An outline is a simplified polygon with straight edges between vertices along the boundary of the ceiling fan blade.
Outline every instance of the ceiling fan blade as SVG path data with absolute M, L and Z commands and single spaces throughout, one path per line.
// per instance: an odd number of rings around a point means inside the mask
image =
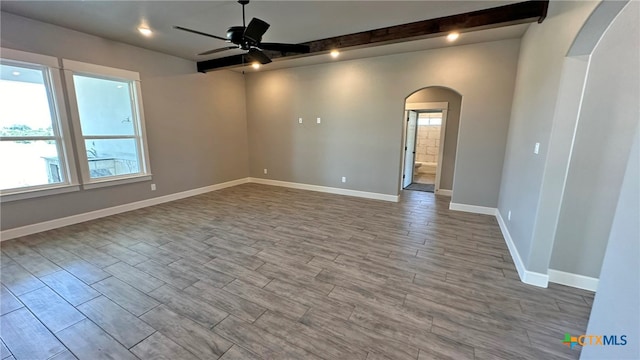
M 225 47 L 211 50 L 207 51 L 198 54 L 196 54 L 200 56 L 204 55 L 208 55 L 224 51 L 238 48 L 238 46 L 228 46 L 230 47 Z
M 218 36 L 206 33 L 191 29 L 179 26 L 173 26 L 174 29 L 176 29 L 192 33 L 217 39 L 225 41 L 227 41 L 227 38 L 225 38 Z
M 256 44 L 260 42 L 264 34 L 270 26 L 269 24 L 257 18 L 253 18 L 245 30 L 244 35 L 245 38 L 248 39 Z
M 251 48 L 247 54 L 246 53 L 247 58 L 248 58 L 253 61 L 256 61 L 264 65 L 269 63 L 272 62 L 270 58 L 261 51 L 255 48 Z
M 310 53 L 310 47 L 306 45 L 295 44 L 277 43 L 259 43 L 259 47 L 264 50 L 268 50 L 277 51 L 285 53 Z

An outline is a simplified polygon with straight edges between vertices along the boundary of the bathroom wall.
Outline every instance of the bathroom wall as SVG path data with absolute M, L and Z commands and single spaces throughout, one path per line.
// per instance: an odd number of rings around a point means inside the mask
M 440 143 L 440 137 L 441 125 L 419 125 L 417 132 L 416 155 L 416 161 L 421 162 L 438 163 L 438 151 Z

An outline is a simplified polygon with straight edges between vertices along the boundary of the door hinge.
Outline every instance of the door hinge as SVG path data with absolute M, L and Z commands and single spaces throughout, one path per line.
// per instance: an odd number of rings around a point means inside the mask
M 405 179 L 406 175 L 404 175 L 404 173 L 402 178 Z

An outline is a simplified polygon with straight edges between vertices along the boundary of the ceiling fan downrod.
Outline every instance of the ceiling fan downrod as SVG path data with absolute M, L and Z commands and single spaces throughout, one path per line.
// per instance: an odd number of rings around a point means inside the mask
M 243 28 L 247 29 L 246 28 L 245 13 L 245 4 L 246 6 L 249 2 L 249 0 L 238 0 L 238 3 L 242 5 L 242 10 Z

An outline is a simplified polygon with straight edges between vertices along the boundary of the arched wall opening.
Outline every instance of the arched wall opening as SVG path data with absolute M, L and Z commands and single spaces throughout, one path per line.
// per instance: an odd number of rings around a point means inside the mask
M 460 119 L 462 103 L 462 95 L 453 89 L 442 86 L 430 86 L 414 91 L 405 98 L 405 116 L 403 120 L 403 166 L 401 170 L 401 189 L 415 180 L 416 182 L 434 185 L 433 189 L 436 194 L 452 196 Z M 409 111 L 414 111 L 419 114 L 415 132 L 409 128 Z M 439 115 L 442 119 L 441 123 L 436 120 Z M 408 171 L 412 165 L 414 172 Z M 412 149 L 415 153 L 412 160 Z M 413 179 L 406 179 L 409 175 Z
M 637 28 L 632 28 L 633 13 L 637 20 L 638 4 L 632 2 L 623 9 L 624 2 L 602 2 L 583 27 L 568 55 L 589 56 L 589 66 L 586 72 L 581 102 L 572 139 L 572 147 L 566 174 L 549 266 L 549 281 L 575 285 L 572 279 L 583 279 L 587 289 L 596 290 L 613 221 L 618 198 L 635 132 L 638 126 L 638 103 L 639 91 L 638 50 L 630 44 L 638 44 Z
M 631 72 L 638 69 L 628 63 L 633 60 L 633 49 L 615 44 L 607 34 L 624 4 L 620 2 L 602 2 L 593 11 L 576 36 L 564 59 L 553 123 L 532 236 L 531 251 L 525 258 L 524 271 L 521 276 L 525 282 L 541 286 L 553 282 L 595 291 L 610 230 L 619 187 L 631 144 L 633 117 L 621 116 L 630 107 L 628 99 L 633 89 L 621 90 L 621 85 L 636 77 Z
M 587 170 L 593 175 L 563 198 L 559 229 L 573 208 L 567 201 L 574 202 L 581 197 L 580 191 L 593 195 L 588 198 L 590 211 L 577 214 L 587 229 L 597 226 L 601 227 L 587 239 L 577 239 L 556 237 L 550 267 L 558 266 L 558 256 L 569 247 L 576 246 L 576 239 L 581 247 L 593 247 L 580 252 L 582 263 L 561 262 L 565 266 L 584 266 L 589 260 L 589 254 L 596 255 L 596 266 L 590 269 L 599 279 L 586 334 L 619 334 L 620 338 L 637 339 L 640 335 L 640 266 L 637 258 L 640 253 L 640 170 L 640 103 L 640 56 L 637 45 L 640 41 L 640 3 L 633 1 L 621 3 L 606 1 L 601 3 L 595 14 L 606 20 L 589 27 L 597 29 L 595 40 L 589 42 L 593 48 L 575 140 L 567 182 L 569 186 L 584 173 L 585 158 L 594 164 Z M 637 359 L 640 355 L 639 341 L 630 341 L 618 346 L 587 346 L 582 349 L 581 359 L 600 359 L 604 358 Z M 588 241 L 599 241 L 595 246 Z

